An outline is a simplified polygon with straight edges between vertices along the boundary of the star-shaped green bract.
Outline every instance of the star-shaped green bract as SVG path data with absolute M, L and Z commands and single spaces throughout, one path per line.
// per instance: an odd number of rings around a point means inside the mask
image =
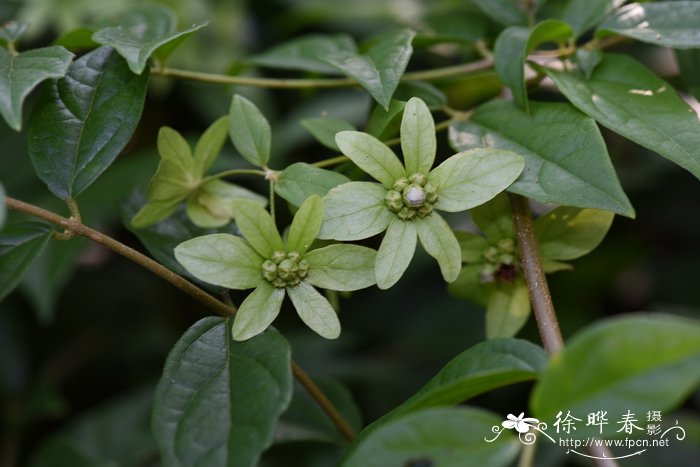
M 228 234 L 216 234 L 197 237 L 178 245 L 175 250 L 176 259 L 195 277 L 209 283 L 233 289 L 255 289 L 242 303 L 234 319 L 233 336 L 235 340 L 246 340 L 263 332 L 279 314 L 285 294 L 289 296 L 301 319 L 313 330 L 323 337 L 333 339 L 340 335 L 340 324 L 336 313 L 328 301 L 312 286 L 340 291 L 355 291 L 375 284 L 373 269 L 376 253 L 373 249 L 356 245 L 336 244 L 312 250 L 308 250 L 319 232 L 323 218 L 323 200 L 316 194 L 305 200 L 294 217 L 286 242 L 283 241 L 271 217 L 261 204 L 247 200 L 237 200 L 234 207 L 236 222 L 244 238 Z
M 355 131 L 341 131 L 336 136 L 336 143 L 348 158 L 379 182 L 350 182 L 332 189 L 325 197 L 324 223 L 318 238 L 342 240 L 359 240 L 387 231 L 377 253 L 375 268 L 377 284 L 381 289 L 389 288 L 400 279 L 412 259 L 418 239 L 428 253 L 438 261 L 444 279 L 449 282 L 456 280 L 461 268 L 460 247 L 449 225 L 436 211 L 457 212 L 469 209 L 488 201 L 512 184 L 524 168 L 524 159 L 513 152 L 493 149 L 474 149 L 453 155 L 431 171 L 436 152 L 435 125 L 431 114 L 425 103 L 419 98 L 412 98 L 406 104 L 401 124 L 401 145 L 404 161 L 403 165 L 390 148 L 371 135 Z

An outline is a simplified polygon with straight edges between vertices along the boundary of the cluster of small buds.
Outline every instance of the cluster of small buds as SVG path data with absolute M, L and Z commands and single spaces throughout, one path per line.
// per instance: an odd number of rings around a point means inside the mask
M 417 216 L 422 218 L 431 213 L 433 209 L 433 204 L 438 200 L 437 188 L 428 181 L 428 177 L 421 173 L 415 173 L 406 178 L 400 178 L 395 181 L 392 189 L 388 191 L 385 197 L 385 202 L 389 209 L 394 212 L 403 220 L 410 220 Z
M 288 252 L 280 251 L 274 251 L 270 258 L 262 264 L 262 276 L 270 283 L 274 286 L 280 288 L 297 285 L 302 280 L 307 277 L 309 268 L 308 262 L 302 258 L 301 254 L 295 251 Z
M 508 238 L 506 239 L 501 239 L 496 246 L 491 246 L 482 253 L 485 262 L 480 271 L 481 283 L 487 283 L 494 282 L 496 279 L 507 282 L 512 282 L 515 278 L 517 274 L 515 247 L 513 239 Z

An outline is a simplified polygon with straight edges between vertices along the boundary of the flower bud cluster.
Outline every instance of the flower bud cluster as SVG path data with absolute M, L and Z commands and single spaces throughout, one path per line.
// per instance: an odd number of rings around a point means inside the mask
M 307 261 L 302 258 L 301 254 L 295 251 L 288 252 L 280 251 L 274 251 L 270 258 L 262 264 L 262 276 L 270 283 L 274 286 L 280 288 L 297 285 L 302 280 L 307 277 L 309 269 L 309 265 Z
M 480 271 L 481 283 L 487 283 L 494 282 L 496 279 L 507 282 L 512 282 L 517 274 L 515 244 L 513 239 L 508 238 L 500 240 L 496 246 L 491 246 L 482 252 L 482 256 L 485 262 Z
M 428 182 L 428 177 L 421 173 L 415 173 L 406 178 L 400 178 L 395 181 L 392 189 L 388 191 L 385 197 L 385 203 L 390 210 L 395 213 L 403 220 L 410 220 L 417 216 L 422 218 L 431 213 L 438 198 L 437 187 Z

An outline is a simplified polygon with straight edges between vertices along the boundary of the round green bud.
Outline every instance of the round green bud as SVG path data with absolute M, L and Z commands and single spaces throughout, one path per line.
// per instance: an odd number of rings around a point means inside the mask
M 302 279 L 307 277 L 309 270 L 309 263 L 305 260 L 302 259 L 298 264 L 298 276 Z
M 274 281 L 277 277 L 277 266 L 274 262 L 270 260 L 266 260 L 262 265 L 262 274 L 265 279 L 269 281 Z
M 389 209 L 393 212 L 399 212 L 404 205 L 402 196 L 400 192 L 393 190 L 388 190 L 385 196 L 385 203 Z
M 414 218 L 416 214 L 416 211 L 406 206 L 404 206 L 398 213 L 399 218 L 403 220 L 410 220 Z
M 404 203 L 408 207 L 418 207 L 423 205 L 426 201 L 426 193 L 423 188 L 417 185 L 413 184 L 406 188 L 403 193 L 403 197 Z
M 410 183 L 416 184 L 422 187 L 426 185 L 428 181 L 428 180 L 427 176 L 421 173 L 415 173 L 411 175 L 410 175 L 408 179 Z
M 499 260 L 500 264 L 505 265 L 511 265 L 514 263 L 515 259 L 513 255 L 508 253 L 504 253 L 499 256 Z
M 287 253 L 287 259 L 288 259 L 296 263 L 297 262 L 301 259 L 301 255 L 299 252 L 295 251 L 292 251 Z
M 298 264 L 296 262 L 289 259 L 285 259 L 278 265 L 277 270 L 278 276 L 286 281 L 290 281 L 297 277 L 298 268 Z
M 515 251 L 515 247 L 513 239 L 509 238 L 504 238 L 506 239 L 501 239 L 498 243 L 498 248 L 503 252 L 508 253 L 512 253 Z
M 490 263 L 494 263 L 498 260 L 499 251 L 497 248 L 492 246 L 492 247 L 487 248 L 483 253 L 483 255 L 484 259 Z
M 428 215 L 433 211 L 433 207 L 429 204 L 424 204 L 417 209 L 417 213 L 420 218 L 423 218 Z
M 396 191 L 401 192 L 409 185 L 409 181 L 407 178 L 403 177 L 396 180 L 392 188 Z
M 273 252 L 270 258 L 275 264 L 279 264 L 284 260 L 287 258 L 287 254 L 283 251 L 278 250 Z

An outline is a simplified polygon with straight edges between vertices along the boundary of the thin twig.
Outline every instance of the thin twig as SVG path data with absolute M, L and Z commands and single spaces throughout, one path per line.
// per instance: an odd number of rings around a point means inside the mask
M 110 249 L 152 272 L 158 276 L 194 298 L 211 310 L 224 317 L 232 317 L 236 311 L 235 306 L 230 306 L 218 300 L 186 279 L 163 266 L 159 263 L 113 238 L 106 235 L 83 224 L 78 220 L 61 216 L 55 213 L 25 202 L 7 196 L 5 200 L 8 208 L 34 216 L 61 227 L 67 231 L 77 235 L 85 237 Z M 308 376 L 294 360 L 292 360 L 292 369 L 295 376 L 321 408 L 326 412 L 343 436 L 350 440 L 354 438 L 354 432 L 348 423 L 315 383 Z

